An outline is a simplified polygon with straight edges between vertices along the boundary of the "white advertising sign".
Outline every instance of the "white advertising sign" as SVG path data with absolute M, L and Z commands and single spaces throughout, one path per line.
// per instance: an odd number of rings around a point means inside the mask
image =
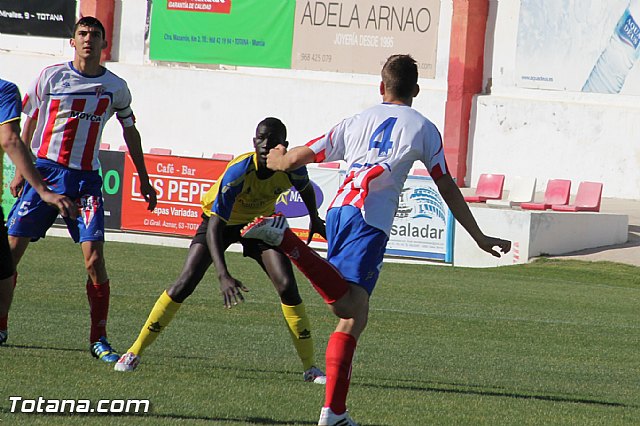
M 445 202 L 441 197 L 433 180 L 427 177 L 410 176 L 406 181 L 392 227 L 390 238 L 386 251 L 387 255 L 411 257 L 442 261 L 451 263 L 453 253 L 453 218 Z
M 518 30 L 516 61 L 516 86 L 528 88 L 546 89 L 615 94 L 640 95 L 640 67 L 637 63 L 640 56 L 640 0 L 521 0 Z
M 440 195 L 431 177 L 411 176 L 406 181 L 395 217 L 385 255 L 416 258 L 451 263 L 453 255 L 453 240 L 454 220 L 446 204 Z M 326 217 L 327 208 L 337 191 L 345 173 L 335 169 L 324 169 L 309 165 L 308 172 L 317 194 L 316 198 L 320 217 Z M 306 241 L 309 222 L 306 210 L 298 192 L 293 189 L 283 194 L 276 206 L 276 210 L 286 215 L 293 231 L 302 239 Z M 322 249 L 327 249 L 326 241 L 315 236 L 311 247 Z

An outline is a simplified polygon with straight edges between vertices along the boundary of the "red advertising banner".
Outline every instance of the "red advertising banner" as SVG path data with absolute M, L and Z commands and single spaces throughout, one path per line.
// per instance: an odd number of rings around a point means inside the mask
M 200 12 L 224 13 L 229 14 L 231 7 L 231 0 L 183 0 L 177 1 L 167 0 L 167 10 L 178 10 Z
M 213 185 L 224 170 L 228 162 L 209 159 L 168 156 L 164 155 L 145 155 L 145 161 L 152 185 L 156 189 L 158 200 L 157 206 L 152 213 L 146 209 L 147 204 L 139 191 L 139 178 L 130 156 L 126 154 L 124 168 L 122 202 L 122 229 L 157 233 L 193 236 L 201 221 L 201 207 L 200 202 L 201 196 Z

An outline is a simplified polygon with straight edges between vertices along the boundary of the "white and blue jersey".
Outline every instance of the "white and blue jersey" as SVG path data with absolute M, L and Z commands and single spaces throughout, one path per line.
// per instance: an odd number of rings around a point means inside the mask
M 328 245 L 327 260 L 336 267 L 347 281 L 357 284 L 371 294 L 375 286 L 383 260 L 384 253 L 399 202 L 399 198 L 408 174 L 415 161 L 421 161 L 435 180 L 448 173 L 440 133 L 432 122 L 407 105 L 383 103 L 370 108 L 339 123 L 324 135 L 306 144 L 315 154 L 315 162 L 326 162 L 344 160 L 347 164 L 346 177 L 329 207 L 326 220 Z
M 389 235 L 404 183 L 414 162 L 421 161 L 435 180 L 448 173 L 440 134 L 434 124 L 410 106 L 384 103 L 372 107 L 339 123 L 324 135 L 306 144 L 316 155 L 315 162 L 326 162 L 344 160 L 347 164 L 347 175 L 329 208 L 350 205 L 362 210 L 365 222 Z

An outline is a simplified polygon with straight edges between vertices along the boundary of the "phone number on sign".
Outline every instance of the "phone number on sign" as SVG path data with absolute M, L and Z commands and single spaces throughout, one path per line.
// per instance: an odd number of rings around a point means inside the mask
M 300 53 L 300 60 L 303 62 L 319 62 L 330 63 L 332 60 L 332 55 L 326 54 L 316 54 L 304 53 Z

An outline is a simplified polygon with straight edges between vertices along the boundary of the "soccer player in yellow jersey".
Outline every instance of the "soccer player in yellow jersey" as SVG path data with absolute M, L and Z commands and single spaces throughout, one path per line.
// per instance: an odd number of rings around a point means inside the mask
M 229 308 L 244 300 L 241 292 L 249 290 L 228 272 L 224 256 L 225 250 L 233 243 L 242 243 L 244 256 L 253 258 L 268 275 L 280 297 L 282 309 L 294 345 L 303 365 L 305 381 L 325 384 L 325 374 L 315 364 L 310 324 L 294 276 L 291 262 L 280 250 L 255 239 L 241 239 L 240 230 L 257 216 L 274 214 L 277 197 L 292 186 L 298 190 L 308 210 L 311 221 L 309 239 L 316 233 L 325 236 L 324 222 L 318 216 L 315 195 L 305 167 L 288 172 L 275 172 L 267 168 L 266 161 L 268 151 L 281 144 L 286 145 L 286 127 L 279 119 L 270 117 L 265 119 L 258 124 L 253 142 L 255 151 L 241 155 L 232 160 L 214 185 L 202 198 L 203 220 L 192 240 L 183 269 L 179 277 L 158 299 L 136 341 L 114 366 L 116 371 L 133 371 L 139 363 L 141 354 L 156 338 L 163 328 L 167 326 L 182 303 L 195 289 L 212 263 L 218 274 L 224 306 Z

